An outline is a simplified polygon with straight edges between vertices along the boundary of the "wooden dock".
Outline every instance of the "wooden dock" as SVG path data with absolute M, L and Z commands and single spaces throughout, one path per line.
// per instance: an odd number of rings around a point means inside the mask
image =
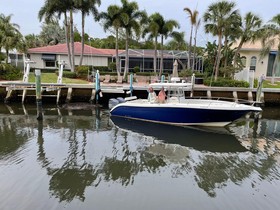
M 42 83 L 42 98 L 49 98 L 51 97 L 56 98 L 56 103 L 62 103 L 75 102 L 77 97 L 84 101 L 93 101 L 96 96 L 96 92 L 94 83 L 84 84 L 69 84 L 47 83 Z M 223 87 L 208 87 L 201 85 L 194 85 L 193 96 L 198 97 L 215 98 L 220 97 L 233 98 L 233 100 L 243 100 L 256 101 L 256 88 L 251 89 L 251 88 Z M 27 97 L 35 97 L 35 83 L 17 82 L 0 82 L 0 86 L 2 97 L 4 98 L 4 102 L 12 102 L 16 97 L 18 101 L 20 97 L 23 104 Z M 104 84 L 101 83 L 101 90 L 106 102 L 109 98 L 116 97 L 124 97 L 129 96 L 131 88 L 129 84 L 116 84 L 112 83 Z M 261 102 L 275 104 L 280 104 L 280 89 L 276 88 L 262 88 Z M 133 95 L 142 98 L 147 96 L 148 83 L 137 84 L 133 84 Z M 186 92 L 186 96 L 190 96 L 190 93 Z M 3 94 L 7 94 L 4 97 Z

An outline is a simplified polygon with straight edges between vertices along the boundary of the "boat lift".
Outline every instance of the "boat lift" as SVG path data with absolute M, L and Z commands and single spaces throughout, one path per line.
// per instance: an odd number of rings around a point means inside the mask
M 23 83 L 21 84 L 28 84 L 29 80 L 30 66 L 31 63 L 35 63 L 36 62 L 29 60 L 31 59 L 29 59 L 25 60 L 25 62 L 24 73 L 22 81 Z M 6 97 L 5 98 L 5 102 L 9 102 L 8 101 L 12 94 L 12 91 L 17 89 L 16 87 L 16 83 L 14 83 L 14 84 L 10 86 L 12 87 L 6 87 L 7 93 Z M 26 95 L 27 89 L 25 88 L 23 88 L 22 103 L 24 102 L 24 99 Z
M 28 58 L 25 62 L 24 74 L 23 77 L 22 82 L 12 82 L 6 83 L 7 87 L 6 86 L 7 94 L 5 98 L 5 103 L 9 102 L 10 97 L 11 99 L 12 91 L 15 90 L 22 90 L 22 103 L 24 103 L 26 96 L 28 90 L 35 90 L 35 84 L 33 83 L 29 83 L 30 65 L 31 63 L 35 63 L 34 61 L 30 61 Z M 63 73 L 63 69 L 65 65 L 65 61 L 60 61 L 59 64 L 59 72 L 57 80 L 57 83 L 48 83 L 42 84 L 42 90 L 51 91 L 56 91 L 57 89 L 57 96 L 56 94 L 57 99 L 57 103 L 59 103 L 59 101 L 61 93 L 61 87 L 64 86 L 62 87 L 66 86 L 62 83 Z
M 35 63 L 36 62 L 29 60 L 31 59 L 27 59 L 25 62 L 26 66 L 25 65 L 23 80 L 22 79 L 23 83 L 28 83 L 29 81 L 30 65 L 31 63 Z M 24 100 L 26 96 L 27 90 L 25 87 L 23 90 L 22 99 L 22 103 L 24 103 Z

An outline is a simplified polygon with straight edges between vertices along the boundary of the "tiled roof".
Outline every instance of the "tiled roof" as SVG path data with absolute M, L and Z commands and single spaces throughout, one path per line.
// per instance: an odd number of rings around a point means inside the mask
M 40 47 L 36 48 L 32 48 L 28 50 L 28 53 L 40 53 L 59 54 L 67 54 L 68 52 L 66 42 L 65 44 L 61 44 L 50 46 Z M 88 55 L 105 56 L 113 56 L 116 54 L 116 50 L 114 49 L 99 49 L 92 47 L 88 45 L 84 45 L 84 55 Z M 80 55 L 82 51 L 82 45 L 80 42 L 76 42 L 75 41 L 74 46 L 75 55 Z M 119 50 L 120 53 L 124 52 L 122 51 L 124 50 Z

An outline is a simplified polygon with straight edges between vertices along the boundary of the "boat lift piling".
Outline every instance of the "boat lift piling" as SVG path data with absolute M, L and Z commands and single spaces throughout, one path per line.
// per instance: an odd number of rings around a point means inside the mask
M 66 62 L 62 60 L 59 64 L 60 65 L 59 72 L 57 80 L 57 84 L 62 84 L 63 73 L 63 69 L 66 63 L 64 63 Z M 60 97 L 61 93 L 61 89 L 60 87 L 57 91 L 57 99 L 56 103 L 59 104 Z
M 29 81 L 30 67 L 31 62 L 32 63 L 36 63 L 35 62 L 30 60 L 31 59 L 27 59 L 25 62 L 26 64 L 26 68 L 24 70 L 23 82 L 26 83 L 30 82 Z M 26 96 L 27 90 L 26 88 L 25 88 L 23 89 L 22 98 L 22 102 L 23 104 Z
M 191 77 L 191 90 L 190 97 L 193 97 L 194 93 L 194 89 L 195 79 L 195 74 L 193 73 Z M 209 96 L 209 94 L 207 91 L 207 96 Z M 211 91 L 210 93 L 210 98 L 211 96 Z
M 43 120 L 42 107 L 42 102 L 41 85 L 41 70 L 37 69 L 35 71 L 35 75 L 36 91 L 36 96 L 37 112 L 37 120 L 39 121 Z
M 161 77 L 161 83 L 164 83 L 165 79 L 165 76 L 163 74 Z
M 261 104 L 264 103 L 264 95 L 262 91 L 263 83 L 263 82 L 265 78 L 264 74 L 263 76 L 262 74 L 259 78 L 258 83 L 258 85 L 256 93 L 256 100 L 257 104 Z
M 133 75 L 131 72 L 130 77 L 130 96 L 132 96 L 133 90 Z
M 95 103 L 98 104 L 99 98 L 100 97 L 102 97 L 102 93 L 100 87 L 100 77 L 99 70 L 96 71 L 95 80 Z

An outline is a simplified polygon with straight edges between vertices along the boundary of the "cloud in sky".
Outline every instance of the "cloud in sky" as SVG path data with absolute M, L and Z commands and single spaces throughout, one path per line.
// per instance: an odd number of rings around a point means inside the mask
M 141 10 L 145 9 L 149 15 L 155 12 L 159 12 L 167 19 L 175 19 L 180 23 L 181 27 L 178 31 L 184 31 L 186 34 L 186 39 L 189 35 L 189 21 L 187 15 L 183 10 L 184 7 L 188 7 L 192 9 L 197 9 L 201 17 L 210 4 L 218 0 L 136 0 Z M 20 30 L 23 35 L 32 34 L 39 34 L 41 30 L 41 24 L 38 19 L 38 11 L 44 5 L 44 0 L 0 0 L 0 12 L 6 15 L 13 14 L 12 18 L 12 22 L 20 25 Z M 262 17 L 264 21 L 267 21 L 280 12 L 278 5 L 280 0 L 234 0 L 237 6 L 236 8 L 240 10 L 241 14 L 251 11 Z M 100 23 L 95 23 L 92 19 L 92 17 L 87 17 L 87 21 L 85 27 L 85 31 L 91 36 L 100 38 L 105 37 L 109 34 L 105 34 Z M 203 32 L 203 23 L 198 36 L 198 42 L 202 45 L 206 43 L 211 37 Z M 120 0 L 101 0 L 102 4 L 99 10 L 104 12 L 108 6 L 112 4 L 120 4 Z M 75 19 L 75 24 L 80 31 L 81 25 L 81 21 L 80 14 L 76 14 Z

